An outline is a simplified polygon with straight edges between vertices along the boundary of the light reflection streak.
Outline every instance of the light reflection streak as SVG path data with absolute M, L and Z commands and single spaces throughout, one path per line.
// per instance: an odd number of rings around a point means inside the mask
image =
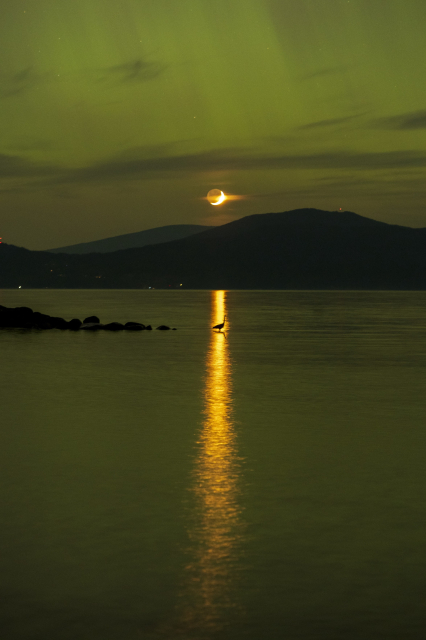
M 186 569 L 186 586 L 183 595 L 186 601 L 183 625 L 187 633 L 198 633 L 200 637 L 211 632 L 218 632 L 229 623 L 238 609 L 236 594 L 242 532 L 241 508 L 239 503 L 241 476 L 233 418 L 231 366 L 228 342 L 224 333 L 212 331 L 206 365 L 204 420 L 198 443 L 199 448 L 194 467 L 192 490 L 194 494 L 196 504 L 189 534 L 191 541 L 191 560 Z M 213 291 L 212 296 L 211 327 L 226 316 L 226 291 Z

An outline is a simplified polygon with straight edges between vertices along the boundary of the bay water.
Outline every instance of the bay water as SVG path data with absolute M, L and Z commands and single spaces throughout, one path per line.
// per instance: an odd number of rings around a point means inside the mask
M 0 636 L 6 640 L 261 640 L 357 640 L 424 639 L 426 622 L 426 435 L 425 414 L 426 292 L 71 290 L 1 290 L 0 305 L 23 306 L 68 319 L 96 314 L 103 322 L 132 321 L 176 327 L 176 331 L 106 332 L 0 329 Z M 211 330 L 226 315 L 224 331 Z

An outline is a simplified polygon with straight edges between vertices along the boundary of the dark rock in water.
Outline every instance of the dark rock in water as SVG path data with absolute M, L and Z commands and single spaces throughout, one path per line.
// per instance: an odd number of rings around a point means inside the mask
M 127 322 L 126 324 L 125 322 L 124 329 L 127 330 L 132 330 L 137 331 L 146 329 L 145 328 L 145 327 L 142 323 L 132 322 Z
M 69 328 L 69 324 L 67 321 L 60 317 L 50 317 L 50 322 L 53 328 L 58 328 L 56 329 L 64 330 Z
M 0 328 L 24 328 L 28 329 L 32 328 L 44 330 L 56 328 L 62 330 L 76 330 L 97 331 L 102 329 L 109 331 L 118 331 L 123 330 L 130 331 L 153 330 L 151 325 L 146 326 L 139 322 L 130 321 L 123 324 L 119 322 L 113 322 L 103 325 L 97 316 L 88 316 L 82 323 L 79 319 L 75 318 L 68 322 L 62 317 L 51 316 L 39 312 L 35 312 L 31 309 L 27 307 L 22 307 L 10 308 L 0 305 Z M 170 330 L 171 328 L 165 325 L 161 325 L 156 329 L 161 330 Z
M 84 323 L 80 326 L 80 330 L 92 331 L 96 331 L 104 328 L 104 325 L 99 323 Z
M 118 322 L 112 322 L 102 326 L 104 330 L 113 331 L 117 331 L 124 330 L 124 328 L 125 328 L 123 324 Z
M 27 307 L 17 307 L 10 310 L 11 311 L 16 315 L 22 318 L 26 318 L 27 319 L 32 317 L 34 313 L 32 309 Z
M 0 313 L 0 327 L 9 327 L 14 326 L 11 322 L 11 318 L 10 318 L 8 313 L 4 312 L 5 313 Z
M 34 312 L 32 318 L 32 326 L 35 328 L 41 329 L 43 330 L 52 329 L 51 319 L 49 315 L 43 314 L 39 312 Z
M 33 317 L 34 313 L 31 308 L 25 307 L 8 308 L 2 306 L 0 310 L 0 326 L 5 327 L 30 328 L 33 326 Z
M 172 328 L 173 332 L 174 331 L 178 330 L 176 328 Z
M 68 322 L 68 329 L 71 330 L 79 330 L 79 329 L 82 324 L 82 322 L 78 319 L 75 318 Z

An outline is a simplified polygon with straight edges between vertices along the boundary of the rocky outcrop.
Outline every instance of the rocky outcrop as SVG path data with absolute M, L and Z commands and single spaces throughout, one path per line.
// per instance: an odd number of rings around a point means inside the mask
M 60 317 L 50 317 L 50 323 L 52 327 L 52 328 L 56 328 L 61 330 L 65 330 L 69 328 L 69 324 L 67 321 Z
M 151 324 L 146 326 L 142 323 L 131 321 L 125 323 L 113 322 L 106 324 L 102 324 L 97 316 L 89 316 L 82 322 L 77 317 L 67 322 L 64 318 L 35 312 L 31 309 L 27 307 L 20 307 L 10 308 L 0 305 L 0 328 L 12 328 L 31 329 L 48 330 L 53 329 L 79 331 L 77 330 L 92 331 L 97 331 L 101 330 L 112 331 L 131 331 L 152 330 Z M 164 325 L 156 328 L 163 330 L 171 328 Z
M 30 308 L 26 307 L 8 308 L 0 305 L 0 327 L 7 327 L 30 328 L 33 326 L 33 318 L 34 312 Z
M 122 323 L 116 322 L 111 322 L 111 323 L 104 325 L 103 324 L 103 329 L 111 331 L 120 331 L 125 329 L 125 327 Z
M 104 328 L 104 325 L 98 322 L 97 323 L 93 322 L 85 322 L 81 325 L 80 330 L 95 331 L 99 330 Z
M 124 325 L 124 329 L 129 330 L 137 331 L 142 330 L 146 328 L 143 324 L 135 322 L 128 322 Z
M 68 322 L 68 329 L 71 330 L 79 330 L 82 325 L 82 323 L 79 319 L 75 319 L 75 318 Z
M 83 320 L 83 324 L 94 323 L 95 323 L 99 324 L 100 322 L 99 318 L 96 316 L 90 316 Z

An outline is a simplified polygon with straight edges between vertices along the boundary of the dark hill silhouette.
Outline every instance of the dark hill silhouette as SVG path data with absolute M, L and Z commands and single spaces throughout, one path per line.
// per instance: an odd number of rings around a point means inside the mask
M 125 249 L 145 246 L 151 244 L 157 244 L 176 240 L 213 228 L 209 226 L 195 225 L 169 225 L 141 231 L 107 238 L 100 240 L 72 245 L 47 250 L 51 253 L 83 254 L 90 253 L 105 253 Z
M 312 209 L 303 209 L 290 212 L 252 215 L 177 241 L 103 254 L 70 255 L 33 252 L 0 244 L 0 286 L 94 288 L 178 287 L 181 283 L 184 288 L 237 289 L 426 289 L 426 229 L 416 229 L 378 222 L 350 212 L 329 212 Z

